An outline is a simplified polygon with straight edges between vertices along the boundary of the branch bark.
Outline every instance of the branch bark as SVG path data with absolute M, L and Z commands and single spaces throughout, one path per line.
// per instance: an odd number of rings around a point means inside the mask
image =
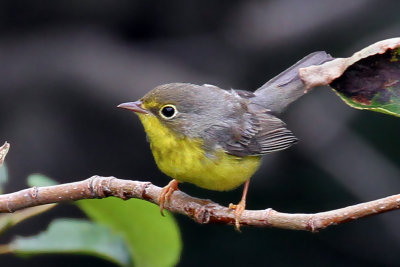
M 159 205 L 158 200 L 162 188 L 153 185 L 149 182 L 123 180 L 111 177 L 94 176 L 88 179 L 77 182 L 45 187 L 35 187 L 8 194 L 0 195 L 0 213 L 9 213 L 26 208 L 40 205 L 85 199 L 103 198 L 113 196 L 126 200 L 132 198 L 143 199 Z M 400 208 L 400 194 L 331 211 L 310 214 L 291 214 L 278 212 L 270 208 L 263 210 L 245 210 L 242 215 L 240 223 L 248 226 L 271 227 L 294 230 L 302 230 L 316 232 L 329 226 L 338 224 Z M 165 208 L 173 212 L 183 214 L 202 224 L 212 223 L 235 224 L 235 211 L 208 200 L 195 198 L 180 191 L 175 191 L 171 196 L 170 200 L 165 204 Z

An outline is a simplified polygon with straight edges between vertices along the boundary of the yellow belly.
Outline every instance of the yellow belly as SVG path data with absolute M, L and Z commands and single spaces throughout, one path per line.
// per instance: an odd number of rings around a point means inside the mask
M 206 189 L 222 191 L 236 188 L 250 178 L 258 168 L 260 164 L 260 157 L 256 156 L 238 157 L 228 154 L 221 150 L 217 151 L 210 155 L 206 155 L 203 149 L 201 140 L 190 140 L 185 137 L 178 137 L 166 127 L 159 122 L 157 118 L 151 115 L 144 115 L 140 114 L 139 116 L 150 140 L 151 149 L 156 162 L 159 169 L 167 175 L 181 182 L 189 182 Z

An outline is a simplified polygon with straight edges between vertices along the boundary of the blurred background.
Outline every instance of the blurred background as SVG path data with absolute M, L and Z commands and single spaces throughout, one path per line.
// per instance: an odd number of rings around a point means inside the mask
M 345 0 L 205 1 L 89 1 L 62 0 L 58 1 L 0 1 L 0 143 L 7 141 L 13 145 L 6 160 L 11 178 L 5 190 L 11 192 L 25 188 L 27 175 L 38 171 L 64 183 L 85 179 L 95 174 L 148 181 L 160 186 L 166 185 L 169 179 L 156 168 L 141 125 L 133 113 L 115 108 L 119 103 L 136 100 L 157 85 L 170 82 L 210 83 L 225 88 L 254 90 L 311 52 L 323 49 L 335 57 L 344 57 L 376 41 L 400 35 L 399 1 Z M 263 164 L 250 185 L 247 208 L 252 209 L 272 208 L 284 212 L 320 212 L 400 193 L 400 119 L 387 115 L 350 109 L 328 88 L 317 88 L 291 105 L 282 117 L 301 142 L 288 150 L 265 156 Z M 264 228 L 243 228 L 240 234 L 232 226 L 200 225 L 183 216 L 175 215 L 182 233 L 184 248 L 179 266 L 245 266 L 265 265 L 290 266 L 398 266 L 400 249 L 400 213 L 396 211 L 329 228 L 317 234 Z M 1 266 L 56 266 L 114 266 L 107 262 L 87 256 L 40 256 L 27 260 L 8 255 L 0 257 Z M 51 220 L 58 217 L 84 217 L 82 213 L 72 205 L 65 204 L 21 224 L 0 238 L 0 243 L 6 243 L 15 235 L 32 235 L 44 230 Z M 211 199 L 225 205 L 240 200 L 242 188 L 229 192 L 211 192 L 185 183 L 180 189 L 194 196 Z

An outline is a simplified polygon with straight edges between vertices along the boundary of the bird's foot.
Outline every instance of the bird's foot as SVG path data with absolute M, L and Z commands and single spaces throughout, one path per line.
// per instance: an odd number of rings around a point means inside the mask
M 163 188 L 161 192 L 159 197 L 159 201 L 160 211 L 162 216 L 165 216 L 163 212 L 164 208 L 164 205 L 167 200 L 168 202 L 170 198 L 174 191 L 179 190 L 178 187 L 179 182 L 176 180 L 174 179 L 168 183 L 168 185 Z
M 229 208 L 235 211 L 235 226 L 236 230 L 240 231 L 240 219 L 242 214 L 245 209 L 246 205 L 246 202 L 243 198 L 239 203 L 235 205 L 236 204 L 229 204 Z

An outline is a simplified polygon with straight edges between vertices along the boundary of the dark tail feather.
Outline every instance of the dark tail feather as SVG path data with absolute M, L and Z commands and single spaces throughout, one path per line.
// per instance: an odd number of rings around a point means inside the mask
M 280 113 L 291 103 L 304 94 L 305 87 L 298 74 L 298 69 L 301 68 L 313 65 L 319 65 L 333 59 L 330 55 L 323 51 L 321 51 L 312 53 L 305 57 L 289 68 L 270 80 L 260 88 L 255 91 L 256 98 L 251 99 L 253 103 L 260 105 L 270 110 L 275 114 Z

